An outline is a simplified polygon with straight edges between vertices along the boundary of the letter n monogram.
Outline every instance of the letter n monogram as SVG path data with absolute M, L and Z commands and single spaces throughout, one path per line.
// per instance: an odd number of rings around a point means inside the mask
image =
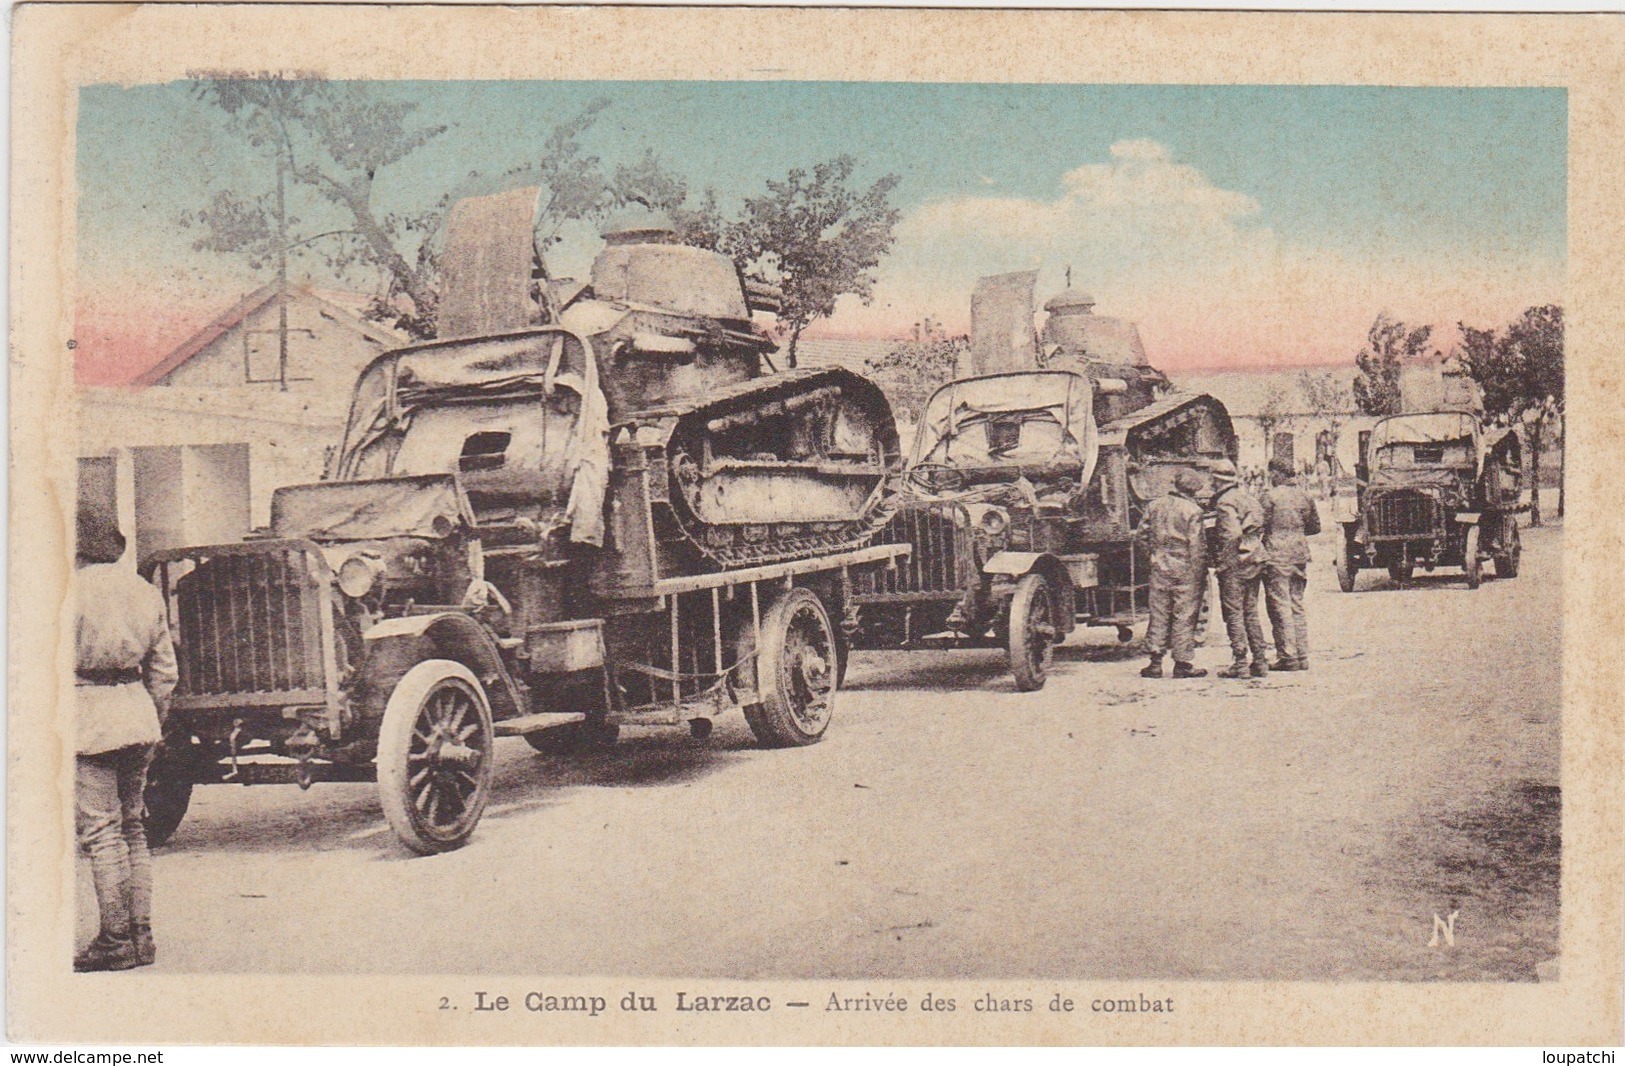
M 1439 946 L 1441 932 L 1443 935 L 1445 946 L 1454 947 L 1454 924 L 1459 912 L 1453 909 L 1449 914 L 1447 920 L 1441 920 L 1435 912 L 1433 918 L 1432 937 L 1426 946 L 1433 947 Z

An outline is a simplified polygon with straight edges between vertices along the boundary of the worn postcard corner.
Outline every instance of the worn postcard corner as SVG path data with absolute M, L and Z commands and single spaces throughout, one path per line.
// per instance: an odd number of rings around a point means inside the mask
M 7 1035 L 17 1042 L 463 1044 L 1619 1044 L 1621 1036 L 1620 462 L 1622 26 L 1590 16 L 884 10 L 30 4 L 18 10 L 14 51 Z

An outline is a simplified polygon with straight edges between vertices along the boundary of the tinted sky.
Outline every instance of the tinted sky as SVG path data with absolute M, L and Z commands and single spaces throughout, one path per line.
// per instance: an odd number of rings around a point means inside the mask
M 979 274 L 1040 267 L 1040 300 L 1072 265 L 1075 283 L 1098 296 L 1100 312 L 1139 320 L 1154 361 L 1176 366 L 1319 362 L 1350 356 L 1378 310 L 1419 321 L 1500 323 L 1530 304 L 1560 299 L 1565 257 L 1566 97 L 1561 90 L 630 82 L 626 83 L 392 83 L 386 91 L 418 101 L 422 121 L 452 128 L 382 176 L 377 190 L 384 210 L 411 210 L 431 202 L 475 168 L 493 173 L 525 161 L 555 125 L 598 97 L 612 101 L 586 142 L 608 165 L 652 151 L 695 190 L 715 187 L 726 209 L 786 171 L 849 152 L 859 160 L 861 179 L 900 174 L 895 200 L 906 215 L 871 308 L 845 301 L 828 332 L 890 334 L 928 313 L 956 328 L 966 325 L 970 286 Z M 260 280 L 233 260 L 194 251 L 174 218 L 224 184 L 251 195 L 268 187 L 268 165 L 225 131 L 220 115 L 178 85 L 86 88 L 81 95 L 78 168 L 82 321 L 94 326 L 117 300 L 127 335 L 102 342 L 144 348 Z M 559 249 L 556 273 L 584 271 L 595 241 L 583 230 Z

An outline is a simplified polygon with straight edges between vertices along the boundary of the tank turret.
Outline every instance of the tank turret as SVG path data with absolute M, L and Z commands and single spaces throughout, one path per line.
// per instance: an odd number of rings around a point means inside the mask
M 1094 314 L 1095 298 L 1083 291 L 1067 288 L 1044 303 L 1046 316 L 1040 336 L 1043 365 L 1049 368 L 1074 370 L 1086 374 L 1095 384 L 1095 417 L 1104 424 L 1150 404 L 1170 386 L 1165 375 L 1150 366 L 1135 323 L 1128 321 Z

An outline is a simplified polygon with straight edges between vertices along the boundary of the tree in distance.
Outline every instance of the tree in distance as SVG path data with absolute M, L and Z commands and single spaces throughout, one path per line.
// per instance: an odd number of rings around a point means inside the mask
M 1307 410 L 1325 425 L 1325 434 L 1330 446 L 1324 449 L 1330 475 L 1334 478 L 1341 474 L 1335 446 L 1353 401 L 1351 389 L 1330 372 L 1304 370 L 1298 374 L 1297 385 L 1307 404 Z M 1321 444 L 1317 439 L 1316 467 L 1323 457 Z
M 1433 327 L 1427 325 L 1411 328 L 1383 313 L 1378 315 L 1368 333 L 1367 342 L 1354 359 L 1359 372 L 1353 384 L 1352 393 L 1355 404 L 1366 414 L 1382 416 L 1400 413 L 1402 406 L 1400 381 L 1403 363 L 1416 361 L 1426 355 Z
M 783 181 L 768 181 L 766 194 L 745 199 L 740 220 L 725 229 L 720 245 L 741 267 L 780 287 L 783 294 L 778 319 L 780 333 L 788 337 L 786 364 L 795 368 L 798 339 L 810 323 L 833 314 L 838 298 L 852 294 L 867 304 L 872 297 L 876 266 L 894 243 L 894 229 L 902 215 L 888 200 L 900 180 L 897 175 L 886 175 L 864 190 L 850 184 L 857 163 L 851 155 L 842 155 L 811 170 L 792 169 Z
M 1523 427 L 1529 444 L 1531 483 L 1531 525 L 1542 525 L 1539 495 L 1541 455 L 1555 424 L 1562 421 L 1565 411 L 1565 369 L 1562 307 L 1553 304 L 1527 308 L 1519 318 L 1500 331 L 1474 328 L 1458 322 L 1462 339 L 1460 353 L 1461 365 L 1482 390 L 1485 415 L 1497 424 Z M 1561 482 L 1558 515 L 1563 515 L 1564 498 Z
M 898 412 L 917 412 L 936 389 L 956 377 L 962 356 L 969 351 L 970 343 L 967 335 L 950 335 L 932 317 L 926 316 L 914 325 L 909 339 L 898 342 L 882 355 L 869 357 L 864 368 L 887 392 Z

